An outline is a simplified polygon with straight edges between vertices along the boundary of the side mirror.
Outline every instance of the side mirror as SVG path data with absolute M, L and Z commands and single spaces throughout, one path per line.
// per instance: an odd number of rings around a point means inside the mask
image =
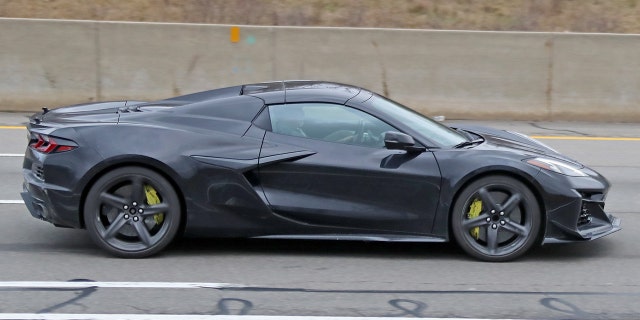
M 384 136 L 385 148 L 392 150 L 404 150 L 408 152 L 422 152 L 426 150 L 424 147 L 418 146 L 415 145 L 415 140 L 410 136 L 406 134 L 398 132 L 388 131 L 390 132 L 385 132 Z

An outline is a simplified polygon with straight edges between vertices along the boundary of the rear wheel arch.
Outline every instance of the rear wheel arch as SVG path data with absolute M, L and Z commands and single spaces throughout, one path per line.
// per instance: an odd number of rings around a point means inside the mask
M 86 228 L 84 217 L 84 208 L 88 193 L 95 184 L 101 177 L 110 172 L 119 168 L 126 167 L 138 167 L 151 170 L 159 174 L 169 182 L 178 196 L 180 202 L 181 222 L 179 233 L 180 235 L 184 229 L 186 218 L 186 203 L 184 195 L 180 186 L 177 181 L 178 174 L 171 168 L 154 159 L 145 157 L 141 157 L 135 160 L 117 161 L 101 167 L 99 165 L 97 170 L 93 172 L 88 180 L 82 188 L 78 214 L 81 227 Z
M 184 215 L 182 203 L 176 189 L 166 176 L 156 170 L 141 166 L 130 165 L 116 167 L 111 170 L 105 171 L 88 189 L 83 206 L 83 215 L 85 223 L 85 227 L 95 244 L 115 256 L 126 258 L 142 258 L 157 254 L 174 241 L 179 234 Z

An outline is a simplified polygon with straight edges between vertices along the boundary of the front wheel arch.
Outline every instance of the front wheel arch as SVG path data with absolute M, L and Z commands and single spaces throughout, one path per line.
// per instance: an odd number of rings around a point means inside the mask
M 518 180 L 529 188 L 535 196 L 542 213 L 541 217 L 542 221 L 538 243 L 541 244 L 546 231 L 545 228 L 547 220 L 545 203 L 543 199 L 540 186 L 537 185 L 530 180 L 527 176 L 515 173 L 511 171 L 496 170 L 494 171 L 488 171 L 469 177 L 455 189 L 454 196 L 450 198 L 449 209 L 447 213 L 447 229 L 450 235 L 452 235 L 451 231 L 451 219 L 453 211 L 453 206 L 459 197 L 461 192 L 470 184 L 479 179 L 489 176 L 506 176 Z
M 451 198 L 448 215 L 448 229 L 449 239 L 453 238 L 455 242 L 461 241 L 454 235 L 454 227 L 453 220 L 455 217 L 457 203 L 462 200 L 460 198 L 465 191 L 476 182 L 485 179 L 496 178 L 500 179 L 502 177 L 506 179 L 511 179 L 523 185 L 532 195 L 539 212 L 539 225 L 534 236 L 533 244 L 525 251 L 528 251 L 541 244 L 545 234 L 547 221 L 545 204 L 544 204 L 539 187 L 535 185 L 535 183 L 520 175 L 510 172 L 497 171 L 493 172 L 485 172 L 479 175 L 470 178 L 458 187 L 453 197 Z M 507 261 L 513 259 L 499 259 L 493 260 L 480 258 L 481 260 L 492 261 Z M 514 259 L 521 255 L 517 255 Z

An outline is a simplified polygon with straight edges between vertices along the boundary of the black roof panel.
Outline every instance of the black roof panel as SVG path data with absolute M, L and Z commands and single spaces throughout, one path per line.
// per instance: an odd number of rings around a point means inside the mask
M 241 91 L 243 95 L 251 95 L 261 93 L 269 92 L 280 91 L 284 90 L 284 82 L 280 81 L 275 82 L 269 82 L 263 83 L 249 84 L 242 86 L 242 91 Z

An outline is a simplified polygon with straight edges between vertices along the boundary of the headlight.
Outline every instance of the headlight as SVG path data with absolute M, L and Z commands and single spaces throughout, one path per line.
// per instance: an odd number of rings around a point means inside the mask
M 581 177 L 587 176 L 587 174 L 585 173 L 578 167 L 569 163 L 564 162 L 547 158 L 538 157 L 524 160 L 529 164 L 543 169 L 566 175 L 568 176 Z

